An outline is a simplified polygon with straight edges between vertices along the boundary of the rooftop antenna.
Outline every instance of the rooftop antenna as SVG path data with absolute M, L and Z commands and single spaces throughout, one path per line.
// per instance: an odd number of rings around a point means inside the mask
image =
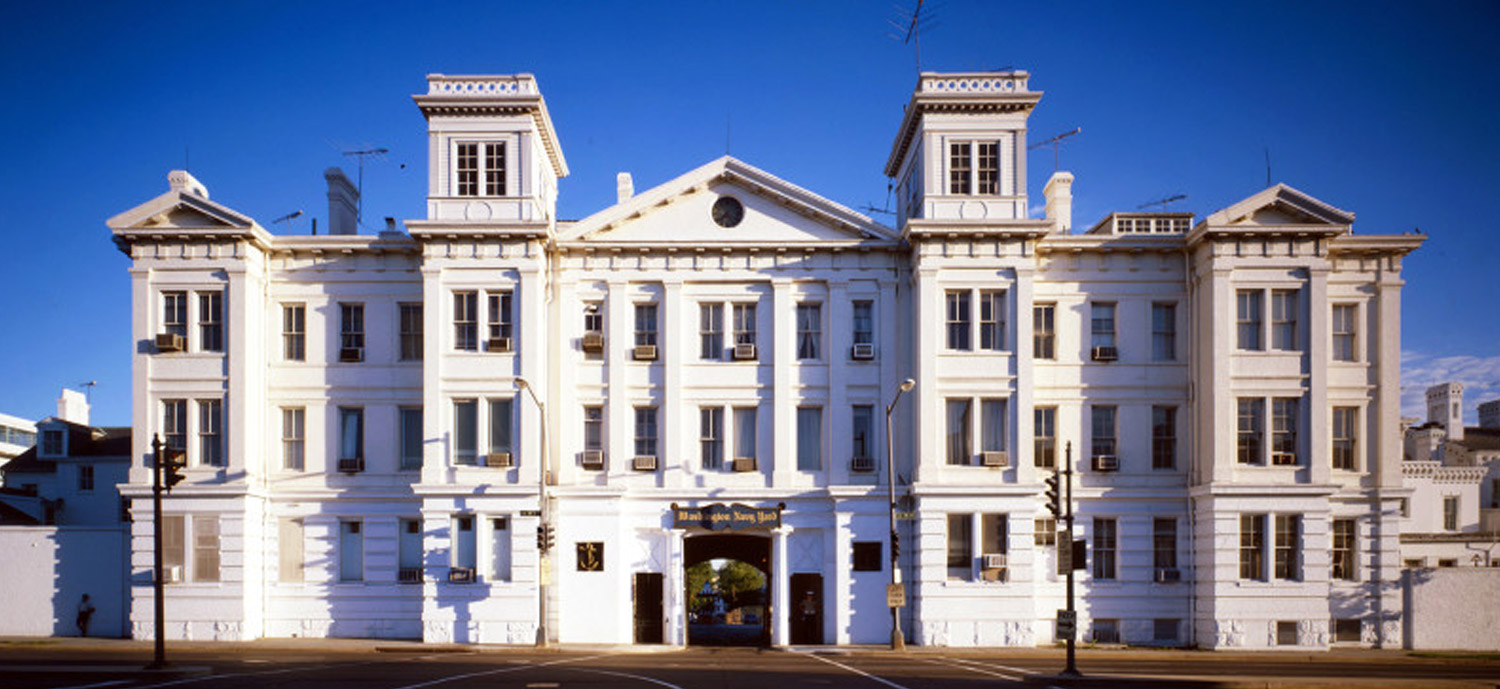
M 1081 126 L 1070 131 L 1056 135 L 1046 140 L 1028 146 L 1028 150 L 1035 150 L 1044 146 L 1052 146 L 1054 154 L 1054 173 L 1060 169 L 1060 156 L 1059 149 L 1064 139 L 1075 135 L 1081 133 Z
M 912 44 L 915 48 L 917 72 L 921 73 L 922 67 L 920 44 L 920 33 L 923 28 L 930 29 L 935 27 L 933 11 L 929 8 L 927 13 L 923 14 L 924 0 L 917 0 L 915 7 L 909 11 L 899 4 L 895 6 L 901 21 L 887 20 L 902 35 L 888 34 L 891 38 L 901 40 L 903 44 Z
M 1264 150 L 1265 156 L 1266 178 L 1266 187 L 1268 188 L 1272 186 L 1272 182 L 1271 165 L 1269 155 L 1269 148 L 1265 146 Z
M 880 208 L 876 208 L 871 204 L 866 204 L 860 207 L 860 209 L 869 212 L 879 213 L 889 215 L 895 215 L 894 211 L 890 210 L 890 203 L 893 190 L 893 184 L 888 181 L 888 187 L 886 200 L 884 206 Z
M 1155 206 L 1160 206 L 1162 212 L 1167 212 L 1167 206 L 1172 203 L 1188 198 L 1186 194 L 1179 193 L 1168 197 L 1138 205 L 1136 210 L 1143 210 Z
M 304 211 L 299 209 L 291 213 L 282 216 L 272 221 L 272 224 L 279 223 L 285 223 L 284 233 L 290 234 L 290 227 L 291 221 L 299 217 L 304 214 Z
M 363 169 L 366 156 L 382 156 L 390 151 L 389 149 L 382 147 L 350 151 L 344 151 L 343 154 L 347 156 L 356 156 L 359 160 L 358 185 L 357 189 L 359 196 L 357 202 L 356 225 L 362 225 L 362 206 L 363 200 L 362 185 Z
M 92 388 L 98 385 L 98 381 L 88 381 L 79 384 L 80 387 L 84 388 L 87 402 L 91 404 L 91 396 Z

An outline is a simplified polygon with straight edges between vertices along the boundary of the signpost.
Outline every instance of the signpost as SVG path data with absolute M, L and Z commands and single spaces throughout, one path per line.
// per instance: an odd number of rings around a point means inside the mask
M 1058 612 L 1058 634 L 1066 638 L 1066 666 L 1061 675 L 1075 677 L 1082 676 L 1076 667 L 1076 646 L 1075 570 L 1081 569 L 1084 561 L 1085 545 L 1083 540 L 1074 541 L 1074 520 L 1071 479 L 1072 475 L 1071 441 L 1065 447 L 1065 461 L 1061 473 L 1063 486 L 1059 492 L 1056 475 L 1049 483 L 1049 495 L 1052 499 L 1051 508 L 1055 515 L 1063 520 L 1065 527 L 1063 538 L 1058 541 L 1058 568 L 1066 577 L 1066 609 Z
M 902 608 L 906 606 L 906 593 L 904 583 L 895 583 L 887 585 L 887 599 L 888 607 L 893 608 Z
M 1057 635 L 1071 642 L 1076 638 L 1076 611 L 1064 609 L 1057 611 Z

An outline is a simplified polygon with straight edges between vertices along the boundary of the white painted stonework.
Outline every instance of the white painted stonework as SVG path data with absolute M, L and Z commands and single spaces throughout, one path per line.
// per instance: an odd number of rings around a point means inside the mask
M 117 243 L 132 260 L 135 459 L 125 493 L 133 499 L 134 633 L 150 634 L 150 438 L 169 432 L 169 408 L 183 399 L 189 476 L 169 497 L 167 515 L 188 517 L 183 580 L 168 587 L 168 631 L 174 638 L 217 639 L 305 636 L 402 637 L 465 643 L 532 643 L 538 620 L 538 578 L 547 576 L 550 638 L 574 643 L 687 642 L 684 567 L 732 540 L 673 524 L 672 508 L 734 503 L 781 510 L 775 527 L 729 532 L 767 560 L 770 643 L 806 643 L 791 589 L 816 590 L 822 643 L 881 643 L 889 639 L 885 408 L 906 377 L 917 382 L 893 412 L 906 631 L 914 644 L 1020 647 L 1050 643 L 1064 588 L 1036 519 L 1045 517 L 1035 409 L 1049 409 L 1058 463 L 1071 442 L 1079 538 L 1088 539 L 1090 569 L 1079 574 L 1080 633 L 1085 640 L 1253 648 L 1284 644 L 1328 648 L 1331 618 L 1359 619 L 1366 646 L 1401 643 L 1398 538 L 1402 446 L 1398 432 L 1401 260 L 1421 238 L 1352 234 L 1353 215 L 1279 184 L 1179 231 L 1071 233 L 1071 176 L 1050 186 L 1049 219 L 1027 216 L 1026 119 L 1040 98 L 1024 72 L 921 76 L 885 168 L 900 191 L 898 227 L 889 227 L 732 157 L 719 158 L 640 194 L 624 179 L 618 203 L 574 223 L 556 220 L 557 180 L 569 171 L 541 94 L 532 76 L 434 77 L 416 101 L 429 123 L 428 215 L 380 235 L 280 236 L 209 198 L 205 185 L 178 171 L 169 192 L 108 221 Z M 1287 349 L 1238 347 L 1237 292 L 1260 293 L 1262 343 L 1292 327 Z M 1358 408 L 1355 468 L 1330 469 L 1332 408 Z M 1264 400 L 1260 455 L 1237 461 L 1237 400 Z M 1357 522 L 1356 573 L 1331 579 L 1332 520 Z M 1241 516 L 1264 516 L 1263 575 L 1241 578 Z M 1337 362 L 1331 352 L 1333 303 L 1357 309 L 1356 356 Z M 1274 462 L 1272 404 L 1295 398 L 1292 464 Z M 184 352 L 159 351 L 170 294 L 186 294 Z M 1299 517 L 1290 576 L 1275 574 L 1276 515 Z M 544 562 L 535 541 L 542 462 L 557 546 Z M 209 462 L 201 425 L 216 399 L 222 404 L 223 463 Z M 420 468 L 403 464 L 403 419 L 420 409 Z M 881 571 L 853 571 L 854 543 L 879 543 Z M 1113 410 L 1114 449 L 1095 436 L 1096 407 Z M 1051 357 L 1037 350 L 1039 305 L 1050 305 Z M 204 346 L 212 336 L 212 294 L 222 294 L 223 347 Z M 340 447 L 355 409 L 363 420 L 358 457 Z M 1108 353 L 1095 340 L 1100 304 L 1113 310 Z M 351 306 L 362 306 L 362 342 L 340 335 Z M 1276 320 L 1271 303 L 1282 290 L 1296 293 L 1294 309 Z M 717 308 L 722 341 L 706 346 L 703 323 Z M 636 613 L 660 581 L 660 617 Z M 655 307 L 655 331 L 638 333 L 642 306 Z M 1096 572 L 1097 544 L 1113 547 L 1111 566 Z M 1096 471 L 1095 453 L 1118 458 L 1118 471 Z M 1172 409 L 1172 422 L 1154 434 L 1156 407 Z M 491 333 L 492 297 L 510 316 Z M 985 555 L 1005 555 L 1005 569 L 984 568 Z M 301 410 L 301 427 L 286 429 L 286 410 Z M 287 307 L 301 307 L 302 321 L 288 329 Z M 528 380 L 546 413 L 516 383 Z M 722 464 L 704 466 L 715 440 Z M 966 399 L 967 427 L 951 420 Z M 855 417 L 870 421 L 861 447 Z

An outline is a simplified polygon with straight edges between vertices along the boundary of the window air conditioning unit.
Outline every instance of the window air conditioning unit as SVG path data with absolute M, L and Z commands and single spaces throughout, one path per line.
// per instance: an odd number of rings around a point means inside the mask
M 403 584 L 417 584 L 422 582 L 423 578 L 423 572 L 421 567 L 405 567 L 398 570 L 398 583 Z
M 604 347 L 604 338 L 602 333 L 598 331 L 588 331 L 584 333 L 582 340 L 582 349 L 586 352 L 601 352 Z
M 988 570 L 999 569 L 1003 569 L 1007 567 L 1007 554 L 998 554 L 990 553 L 982 555 L 982 568 Z
M 185 350 L 185 339 L 182 335 L 173 333 L 161 333 L 156 336 L 155 345 L 158 352 L 181 352 Z
M 858 344 L 854 344 L 851 351 L 851 358 L 855 360 L 872 360 L 875 356 L 875 348 L 873 344 L 869 343 L 862 343 Z
M 182 566 L 178 565 L 174 565 L 165 568 L 163 579 L 164 583 L 181 583 L 184 579 L 184 575 Z
M 1155 570 L 1155 582 L 1162 583 L 1177 582 L 1181 580 L 1181 574 L 1179 569 L 1173 568 L 1161 568 Z
M 490 338 L 487 342 L 487 351 L 494 352 L 512 352 L 512 338 L 508 337 L 496 337 Z
M 340 348 L 339 359 L 342 362 L 359 362 L 363 361 L 365 351 L 361 348 Z
M 855 472 L 873 472 L 875 467 L 873 458 L 869 457 L 854 457 L 851 462 L 851 470 Z
M 362 458 L 340 458 L 337 462 L 337 471 L 345 473 L 357 473 L 364 471 L 364 463 Z
M 605 462 L 605 456 L 603 450 L 586 450 L 582 452 L 581 463 L 584 469 L 593 470 L 603 470 Z
M 471 567 L 450 567 L 448 579 L 449 583 L 473 583 L 476 579 L 475 569 Z
M 1272 452 L 1271 456 L 1273 465 L 1297 465 L 1297 457 L 1295 453 L 1287 452 Z
M 753 458 L 735 458 L 732 463 L 733 472 L 752 472 L 757 470 L 757 459 Z
M 657 470 L 657 458 L 654 456 L 638 456 L 633 458 L 632 465 L 633 469 L 637 471 L 648 472 L 652 472 Z
M 655 361 L 658 357 L 657 347 L 654 345 L 637 345 L 632 351 L 632 356 L 635 361 Z
M 1008 457 L 1008 453 L 1003 451 L 985 451 L 981 453 L 981 460 L 982 466 L 996 468 L 1007 467 L 1009 464 Z
M 1118 360 L 1118 351 L 1116 346 L 1096 346 L 1092 348 L 1092 358 L 1094 361 L 1107 362 L 1112 362 Z
M 733 357 L 735 361 L 749 360 L 753 360 L 757 358 L 757 354 L 756 345 L 752 344 L 735 344 L 733 351 Z
M 512 466 L 511 452 L 493 452 L 484 455 L 484 465 L 488 467 L 505 468 Z
M 1100 472 L 1111 472 L 1118 471 L 1119 467 L 1118 459 L 1116 455 L 1095 455 L 1092 460 L 1093 470 Z

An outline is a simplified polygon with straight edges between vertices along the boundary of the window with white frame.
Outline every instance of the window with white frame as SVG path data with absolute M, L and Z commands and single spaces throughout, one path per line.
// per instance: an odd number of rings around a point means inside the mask
M 1153 361 L 1175 361 L 1176 341 L 1176 303 L 1152 303 L 1152 355 Z
M 287 361 L 305 361 L 306 333 L 306 308 L 304 304 L 284 304 L 283 309 L 283 359 Z
M 512 550 L 513 532 L 511 528 L 511 519 L 507 516 L 491 518 L 491 570 L 489 575 L 492 581 L 507 582 L 512 579 Z
M 852 308 L 852 320 L 853 344 L 874 344 L 873 313 L 873 302 L 865 300 L 853 301 Z
M 1273 290 L 1271 294 L 1271 349 L 1281 351 L 1298 351 L 1298 290 Z
M 1274 578 L 1282 580 L 1301 580 L 1300 568 L 1301 564 L 1300 550 L 1301 546 L 1301 516 L 1281 514 L 1274 517 L 1275 529 Z
M 95 466 L 87 464 L 79 464 L 77 467 L 77 489 L 81 492 L 92 492 L 95 487 Z
M 999 142 L 992 141 L 957 141 L 949 143 L 949 176 L 948 193 L 955 195 L 998 195 L 1000 189 Z
M 1331 577 L 1336 580 L 1357 580 L 1357 573 L 1355 555 L 1355 548 L 1357 533 L 1357 524 L 1355 519 L 1349 518 L 1334 518 L 1332 523 Z
M 199 443 L 198 464 L 205 466 L 223 466 L 225 462 L 224 439 L 222 431 L 222 400 L 200 400 L 198 403 Z
M 500 141 L 485 141 L 481 142 L 455 142 L 455 196 L 468 197 L 486 196 L 495 197 L 506 195 L 506 144 Z
M 1006 310 L 1005 305 L 1007 292 L 1003 290 L 983 290 L 979 292 L 980 308 L 980 349 L 988 351 L 1000 351 L 1005 349 Z
M 183 572 L 186 568 L 187 547 L 186 532 L 187 517 L 183 515 L 163 515 L 162 520 L 162 546 L 163 566 L 166 572 Z M 179 579 L 167 578 L 168 582 L 182 581 L 188 578 L 184 576 Z
M 282 451 L 283 456 L 282 469 L 294 471 L 302 471 L 305 467 L 305 407 L 288 407 L 282 409 Z
M 601 451 L 605 448 L 603 444 L 604 416 L 604 408 L 600 405 L 585 405 L 583 409 L 584 425 L 584 450 L 589 451 Z
M 971 461 L 971 400 L 964 398 L 948 399 L 946 404 L 947 412 L 947 464 L 952 465 L 968 465 Z
M 1263 350 L 1262 335 L 1263 307 L 1262 303 L 1263 295 L 1262 290 L 1237 290 L 1236 297 L 1237 350 L 1258 351 Z
M 162 332 L 187 337 L 188 309 L 187 292 L 162 292 L 163 315 L 162 320 Z
M 472 291 L 454 292 L 454 310 L 453 314 L 454 332 L 454 349 L 460 351 L 478 351 L 478 293 Z
M 653 346 L 657 344 L 657 305 L 653 303 L 637 303 L 635 307 L 635 327 L 634 338 L 636 346 Z
M 1352 471 L 1357 469 L 1356 438 L 1359 408 L 1355 407 L 1334 407 L 1332 411 L 1332 468 Z
M 178 399 L 162 400 L 162 430 L 164 446 L 173 450 L 185 452 L 187 448 L 187 401 Z
M 356 407 L 340 407 L 338 411 L 339 417 L 339 460 L 356 462 L 362 465 L 364 457 L 363 430 L 364 409 Z
M 584 303 L 584 332 L 603 333 L 604 327 L 603 306 L 602 302 L 594 301 Z
M 198 319 L 199 323 L 199 350 L 207 352 L 224 352 L 224 331 L 223 292 L 218 291 L 198 293 L 199 301 Z
M 723 337 L 723 305 L 716 303 L 700 303 L 700 360 L 715 361 L 722 359 L 724 350 Z
M 290 517 L 283 517 L 278 520 L 278 559 L 279 565 L 278 580 L 282 583 L 300 583 L 304 581 L 305 571 L 305 560 L 304 525 L 302 519 Z
M 364 544 L 362 522 L 357 520 L 341 520 L 339 524 L 338 575 L 338 580 L 342 582 L 357 582 L 364 580 Z
M 400 455 L 399 468 L 406 471 L 421 470 L 423 462 L 423 411 L 421 407 L 403 407 L 399 409 L 400 437 Z
M 655 406 L 634 407 L 635 425 L 634 448 L 636 457 L 658 457 L 658 431 L 657 410 Z
M 1055 323 L 1056 305 L 1052 303 L 1040 303 L 1033 306 L 1033 355 L 1035 359 L 1052 360 L 1056 358 L 1056 346 Z
M 453 402 L 454 418 L 454 464 L 471 466 L 477 464 L 478 440 L 478 402 L 472 399 L 460 399 Z
M 1005 452 L 1007 448 L 1007 405 L 1005 399 L 985 399 L 980 401 L 980 452 Z
M 399 333 L 399 358 L 403 361 L 417 361 L 423 359 L 423 305 L 419 303 L 400 303 L 398 307 Z
M 411 518 L 399 520 L 398 547 L 398 564 L 399 570 L 398 577 L 402 582 L 414 580 L 419 581 L 422 577 L 423 563 L 422 523 L 420 519 Z
M 852 448 L 852 458 L 872 459 L 874 455 L 874 407 L 870 405 L 853 405 L 852 410 L 852 424 L 851 428 Z
M 1152 469 L 1169 470 L 1175 468 L 1176 440 L 1176 416 L 1177 408 L 1173 406 L 1152 406 Z
M 720 469 L 723 465 L 723 408 L 716 406 L 700 407 L 700 464 L 703 469 L 707 470 Z
M 1267 579 L 1264 564 L 1265 534 L 1265 514 L 1242 514 L 1240 518 L 1240 579 L 1244 580 L 1263 581 Z
M 471 514 L 461 514 L 453 516 L 451 521 L 452 537 L 452 550 L 450 567 L 474 571 L 477 565 L 477 535 L 475 525 L 475 517 Z
M 1090 341 L 1092 347 L 1116 347 L 1116 304 L 1112 302 L 1093 302 L 1090 306 Z
M 1039 517 L 1034 519 L 1034 545 L 1039 546 L 1053 546 L 1057 544 L 1057 536 L 1058 538 L 1056 519 L 1053 517 Z
M 1237 462 L 1241 464 L 1259 465 L 1264 463 L 1263 440 L 1265 413 L 1264 400 L 1259 398 L 1237 398 Z
M 64 430 L 58 429 L 47 429 L 42 431 L 42 443 L 39 449 L 39 455 L 45 457 L 60 457 L 65 455 L 67 451 L 66 444 L 66 434 Z
M 1272 465 L 1298 465 L 1297 449 L 1298 445 L 1298 418 L 1299 402 L 1298 398 L 1272 398 Z
M 1041 468 L 1052 468 L 1056 466 L 1056 428 L 1057 408 L 1053 406 L 1036 406 L 1034 410 L 1034 452 L 1033 457 L 1035 466 Z
M 734 431 L 735 459 L 757 459 L 757 407 L 736 407 L 734 411 Z
M 973 187 L 972 172 L 973 174 L 972 154 L 970 142 L 952 142 L 949 146 L 949 175 L 948 194 L 970 194 Z
M 356 352 L 358 357 L 352 360 L 362 360 L 365 343 L 364 312 L 364 305 L 357 303 L 340 303 L 340 349 Z M 346 359 L 341 355 L 340 359 Z
M 489 453 L 513 453 L 514 402 L 512 398 L 501 398 L 489 400 Z M 512 461 L 516 463 L 516 455 L 512 454 Z
M 797 327 L 797 359 L 802 360 L 814 360 L 821 359 L 821 305 L 816 303 L 803 303 L 796 306 Z
M 512 342 L 509 347 L 496 340 L 510 340 L 513 336 L 513 291 L 500 291 L 487 293 L 488 309 L 488 337 L 490 341 L 487 349 L 493 350 L 506 351 L 514 347 Z
M 970 292 L 966 290 L 955 290 L 946 292 L 947 348 L 951 350 L 966 351 L 971 350 L 971 315 Z
M 756 305 L 751 303 L 732 304 L 733 336 L 735 345 L 756 345 Z
M 822 407 L 797 407 L 797 467 L 799 471 L 818 471 L 823 468 L 822 455 Z
M 1331 308 L 1331 322 L 1332 340 L 1331 357 L 1333 361 L 1350 362 L 1357 361 L 1357 317 L 1358 307 L 1354 304 L 1334 304 Z
M 1117 578 L 1117 557 L 1118 539 L 1117 520 L 1113 518 L 1093 518 L 1093 578 L 1097 580 L 1112 580 Z
M 217 515 L 193 515 L 192 521 L 193 555 L 192 582 L 220 582 L 220 523 Z
M 1158 517 L 1153 519 L 1153 565 L 1156 570 L 1177 569 L 1177 519 L 1168 517 L 1164 518 Z
M 1447 531 L 1459 531 L 1459 526 L 1460 496 L 1456 495 L 1448 495 L 1443 497 L 1443 529 Z
M 947 578 L 951 580 L 969 580 L 973 574 L 973 529 L 972 514 L 947 514 Z
M 1117 427 L 1117 407 L 1110 405 L 1092 405 L 1090 409 L 1091 429 L 1091 457 L 1095 458 L 1106 457 L 1117 457 L 1116 431 Z

